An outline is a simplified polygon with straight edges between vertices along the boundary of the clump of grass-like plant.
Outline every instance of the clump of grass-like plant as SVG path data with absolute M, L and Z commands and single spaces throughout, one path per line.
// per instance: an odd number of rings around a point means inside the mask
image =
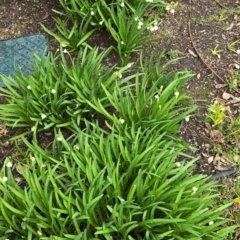
M 119 75 L 128 69 L 128 67 L 120 68 L 102 66 L 102 61 L 109 54 L 108 50 L 100 53 L 97 48 L 91 49 L 87 46 L 79 52 L 77 58 L 71 58 L 66 50 L 60 49 L 60 60 L 50 54 L 50 59 L 41 59 L 37 58 L 34 66 L 34 70 L 32 74 L 28 74 L 20 73 L 16 74 L 14 78 L 6 76 L 1 76 L 6 87 L 0 88 L 0 93 L 6 98 L 8 102 L 0 105 L 0 117 L 5 123 L 5 125 L 13 127 L 29 127 L 35 130 L 44 129 L 49 129 L 53 127 L 60 127 L 71 128 L 73 120 L 79 125 L 81 120 L 85 118 L 90 119 L 97 111 L 89 106 L 88 101 L 92 102 L 98 99 L 105 108 L 110 105 L 102 86 L 106 87 L 110 92 L 114 85 L 119 80 Z M 70 59 L 70 63 L 66 61 L 66 58 Z M 130 80 L 127 77 L 125 81 Z
M 151 2 L 145 1 L 120 1 L 116 0 L 108 1 L 103 0 L 95 1 L 85 1 L 77 0 L 67 1 L 59 0 L 64 11 L 60 12 L 55 10 L 62 18 L 55 18 L 56 25 L 59 33 L 56 33 L 48 29 L 43 25 L 42 26 L 45 31 L 52 36 L 64 47 L 69 47 L 69 51 L 80 50 L 82 46 L 87 44 L 86 41 L 96 30 L 105 29 L 110 34 L 117 44 L 111 47 L 118 53 L 123 65 L 126 64 L 131 54 L 142 49 L 144 44 L 153 40 L 151 34 L 147 34 L 145 30 L 155 31 L 158 27 L 158 20 L 149 13 L 152 9 L 157 8 L 159 12 L 166 4 L 162 1 Z
M 159 66 L 162 55 L 160 55 L 159 59 L 148 68 L 143 66 L 136 74 L 132 80 L 127 82 L 124 86 L 115 85 L 111 91 L 102 85 L 102 86 L 111 105 L 114 110 L 112 114 L 103 106 L 101 102 L 96 99 L 92 102 L 88 101 L 89 105 L 104 116 L 107 120 L 108 127 L 112 130 L 117 129 L 127 133 L 132 126 L 143 129 L 155 129 L 155 132 L 160 134 L 164 133 L 168 136 L 176 134 L 179 130 L 181 122 L 184 119 L 192 112 L 196 109 L 196 106 L 186 106 L 185 102 L 189 100 L 185 93 L 181 89 L 184 84 L 194 75 L 190 72 L 173 72 L 166 74 L 164 73 L 164 69 L 169 63 L 162 67 Z
M 30 151 L 25 155 L 24 162 L 17 167 L 22 176 L 21 186 L 15 181 L 10 165 L 7 161 L 1 172 L 0 183 L 1 194 L 0 201 L 0 212 L 1 234 L 4 238 L 25 239 L 108 239 L 152 239 L 224 239 L 235 227 L 221 229 L 220 226 L 227 221 L 220 216 L 222 212 L 228 205 L 214 208 L 218 194 L 213 192 L 216 186 L 215 182 L 207 182 L 207 178 L 202 175 L 191 175 L 195 160 L 191 160 L 185 154 L 186 161 L 176 164 L 176 156 L 183 155 L 182 148 L 171 141 L 164 140 L 164 134 L 158 135 L 154 134 L 154 130 L 133 129 L 129 131 L 134 141 L 127 136 L 113 132 L 106 135 L 94 127 L 90 134 L 81 131 L 74 139 L 65 139 L 58 131 L 58 138 L 53 143 L 53 150 L 49 152 L 40 148 L 36 141 L 30 143 L 23 138 Z

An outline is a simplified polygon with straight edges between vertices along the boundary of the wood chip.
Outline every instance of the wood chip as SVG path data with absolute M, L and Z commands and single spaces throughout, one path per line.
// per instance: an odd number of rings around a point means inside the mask
M 195 57 L 197 57 L 197 55 L 190 49 L 188 49 L 189 54 L 190 54 Z

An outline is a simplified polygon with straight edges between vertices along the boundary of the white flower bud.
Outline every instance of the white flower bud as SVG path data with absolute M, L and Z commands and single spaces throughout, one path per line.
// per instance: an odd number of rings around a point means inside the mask
M 174 93 L 175 97 L 177 98 L 179 96 L 179 92 L 178 91 Z
M 3 178 L 4 183 L 5 182 L 9 179 L 5 176 Z
M 120 119 L 119 122 L 122 124 L 124 124 L 125 120 L 124 119 Z
M 56 138 L 58 139 L 56 140 L 61 142 L 62 141 L 62 137 L 60 136 L 59 136 Z
M 176 166 L 179 167 L 181 167 L 181 163 L 180 162 L 176 162 Z
M 45 114 L 41 114 L 41 119 L 45 119 L 47 116 Z
M 187 116 L 185 119 L 186 122 L 189 122 L 190 118 L 190 116 Z
M 11 168 L 13 166 L 12 162 L 9 162 L 5 165 L 9 168 Z
M 196 193 L 198 189 L 197 187 L 193 187 L 192 189 L 194 193 Z

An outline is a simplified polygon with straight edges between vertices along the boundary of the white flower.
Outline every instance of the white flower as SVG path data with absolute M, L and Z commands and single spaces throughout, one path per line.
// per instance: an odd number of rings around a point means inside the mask
M 27 89 L 31 90 L 31 86 L 29 85 L 28 84 Z
M 51 91 L 52 94 L 55 94 L 56 92 L 55 88 L 54 90 L 53 88 Z
M 158 26 L 154 24 L 155 25 L 147 28 L 152 32 L 156 31 L 157 29 L 158 31 Z
M 35 132 L 36 131 L 36 127 L 34 125 L 31 129 L 32 132 Z
M 94 15 L 94 11 L 92 11 L 89 13 L 93 16 Z
M 5 182 L 9 179 L 5 176 L 3 178 L 4 183 Z
M 137 21 L 138 21 L 138 17 L 135 17 L 134 20 Z
M 166 6 L 165 10 L 168 11 L 170 10 L 170 7 L 168 6 Z
M 143 27 L 143 22 L 139 21 L 138 24 L 137 28 L 140 29 L 141 29 L 142 25 Z
M 146 0 L 146 2 L 151 2 L 152 4 L 153 0 Z
M 179 92 L 178 91 L 174 93 L 175 97 L 177 98 L 179 96 Z
M 192 190 L 195 194 L 196 193 L 198 189 L 197 187 L 193 187 Z
M 153 32 L 154 31 L 154 27 L 150 27 L 150 31 Z
M 121 2 L 120 6 L 123 7 L 125 6 L 124 2 Z
M 62 137 L 60 136 L 59 136 L 55 139 L 58 139 L 56 140 L 61 142 L 62 141 Z
M 103 23 L 103 21 L 101 21 L 100 20 L 99 25 L 102 25 Z
M 173 16 L 175 11 L 176 10 L 172 9 L 170 10 L 170 14 L 173 14 Z
M 127 66 L 129 68 L 131 68 L 134 63 L 128 63 Z
M 79 150 L 79 146 L 78 145 L 74 145 L 73 147 L 75 150 Z
M 124 42 L 122 41 L 121 40 L 121 44 L 124 45 Z
M 159 95 L 157 93 L 154 97 L 155 99 L 159 99 Z
M 47 116 L 45 114 L 41 114 L 41 119 L 45 119 Z
M 119 121 L 122 125 L 125 121 L 124 119 L 120 119 Z
M 179 167 L 181 167 L 181 163 L 180 162 L 176 162 L 176 166 Z
M 5 165 L 9 168 L 11 168 L 13 166 L 12 162 L 9 162 Z
M 66 48 L 65 50 L 64 48 L 63 53 L 67 53 L 68 52 Z
M 210 221 L 209 224 L 209 225 L 213 225 L 214 223 L 214 221 Z
M 187 116 L 185 119 L 186 122 L 189 122 L 190 118 L 190 116 Z
M 239 56 L 240 54 L 240 49 L 237 49 L 236 51 Z

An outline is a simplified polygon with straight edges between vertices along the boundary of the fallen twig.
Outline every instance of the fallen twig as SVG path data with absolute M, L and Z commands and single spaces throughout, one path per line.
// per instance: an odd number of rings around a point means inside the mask
M 220 80 L 224 83 L 226 83 L 211 67 L 207 64 L 198 51 L 196 47 L 194 42 L 193 41 L 191 31 L 190 21 L 189 20 L 188 26 L 189 34 L 192 45 L 196 53 L 201 60 L 208 69 L 211 70 L 212 73 Z
M 191 32 L 191 25 L 189 20 L 188 24 L 188 28 L 190 39 L 190 40 L 195 51 L 198 56 L 204 64 L 218 79 L 225 84 L 227 84 L 227 82 L 223 79 L 213 70 L 211 66 L 207 64 L 197 49 L 193 40 Z M 240 91 L 236 89 L 234 91 L 240 94 Z

